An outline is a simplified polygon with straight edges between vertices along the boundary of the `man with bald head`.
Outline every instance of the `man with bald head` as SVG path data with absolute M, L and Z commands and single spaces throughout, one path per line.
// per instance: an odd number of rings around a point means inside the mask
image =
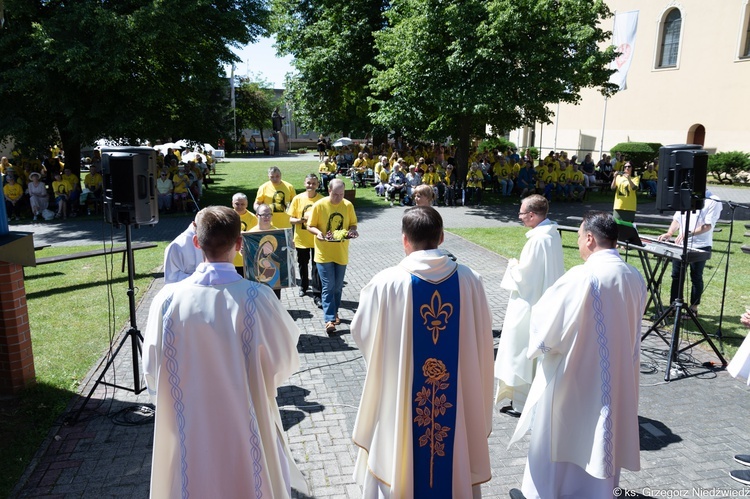
M 309 212 L 307 228 L 314 236 L 314 257 L 322 287 L 321 296 L 324 314 L 325 330 L 328 335 L 335 333 L 336 326 L 340 324 L 339 311 L 348 256 L 349 239 L 358 237 L 357 226 L 357 218 L 352 203 L 344 199 L 345 185 L 339 178 L 329 181 L 329 196 L 315 202 Z

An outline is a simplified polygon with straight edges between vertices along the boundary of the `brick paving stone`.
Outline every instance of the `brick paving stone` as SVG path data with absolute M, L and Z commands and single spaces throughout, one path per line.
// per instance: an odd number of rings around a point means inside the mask
M 341 310 L 342 324 L 333 338 L 323 332 L 322 311 L 313 306 L 311 296 L 299 298 L 295 291 L 282 291 L 282 300 L 300 328 L 300 370 L 279 391 L 278 401 L 291 449 L 311 488 L 310 497 L 294 492 L 294 497 L 346 498 L 359 497 L 360 489 L 351 478 L 358 449 L 350 440 L 366 368 L 349 332 L 349 324 L 357 306 L 360 290 L 380 269 L 396 264 L 403 256 L 399 232 L 402 207 L 359 210 L 361 238 L 352 241 Z M 699 363 L 716 359 L 696 347 L 689 353 L 698 359 L 687 369 L 693 376 L 666 384 L 663 380 L 667 345 L 653 333 L 643 343 L 639 415 L 641 426 L 641 472 L 622 471 L 621 485 L 628 490 L 711 487 L 739 490 L 741 486 L 729 478 L 728 471 L 737 467 L 732 455 L 750 451 L 750 417 L 750 388 L 722 372 L 703 368 Z M 11 497 L 148 497 L 153 425 L 117 426 L 109 416 L 126 407 L 151 404 L 147 395 L 99 386 L 77 425 L 54 426 Z M 508 489 L 520 486 L 530 437 L 507 448 L 517 420 L 495 410 L 490 444 L 493 479 L 482 486 L 484 497 L 508 497 Z M 448 232 L 443 247 L 483 276 L 493 314 L 496 345 L 501 330 L 508 294 L 498 287 L 508 260 Z M 69 220 L 65 231 L 56 230 L 57 224 L 14 225 L 13 229 L 34 231 L 36 243 L 48 243 L 57 246 L 97 243 L 112 233 L 122 243 L 125 232 L 95 220 L 80 218 Z M 447 229 L 453 228 L 518 226 L 517 204 L 494 207 L 440 209 Z M 187 227 L 188 218 L 163 218 L 156 226 L 133 229 L 133 239 L 138 242 L 169 241 Z M 133 386 L 131 349 L 128 341 L 105 379 L 129 386 Z M 563 203 L 553 205 L 549 218 L 570 226 L 565 217 L 591 209 L 611 210 L 611 205 Z M 138 328 L 144 330 L 150 300 L 164 283 L 157 278 L 137 308 Z M 743 203 L 750 203 L 750 189 L 740 190 L 713 188 L 720 197 Z M 99 374 L 93 367 L 79 392 L 86 396 Z M 576 244 L 572 235 L 562 236 L 565 246 Z M 69 406 L 69 413 L 82 401 L 80 396 Z M 642 211 L 656 214 L 649 203 Z

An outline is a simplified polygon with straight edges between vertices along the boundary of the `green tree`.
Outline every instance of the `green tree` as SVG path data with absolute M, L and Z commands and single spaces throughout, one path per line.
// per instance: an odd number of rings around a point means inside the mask
M 411 135 L 440 140 L 450 135 L 457 144 L 457 160 L 459 172 L 466 171 L 471 138 L 484 136 L 484 127 L 488 124 L 495 130 L 506 130 L 540 121 L 548 121 L 552 113 L 547 104 L 559 102 L 574 103 L 580 101 L 579 90 L 585 87 L 601 87 L 606 94 L 615 90 L 607 81 L 611 71 L 606 68 L 615 55 L 613 47 L 602 49 L 602 44 L 610 36 L 599 24 L 611 14 L 603 0 L 393 0 L 385 14 L 389 26 L 375 34 L 377 61 L 384 68 L 371 81 L 373 91 L 388 98 L 377 100 L 373 117 L 375 122 L 392 129 L 401 126 Z
M 276 106 L 282 107 L 281 99 L 276 97 L 272 88 L 265 80 L 259 79 L 254 80 L 244 77 L 240 79 L 239 85 L 236 90 L 236 102 L 237 124 L 239 129 L 248 128 L 260 130 L 261 140 L 261 147 L 265 149 L 264 133 L 263 135 L 264 128 L 271 128 L 271 114 Z
M 277 47 L 280 54 L 294 55 L 293 66 L 297 72 L 287 78 L 286 91 L 295 106 L 295 119 L 303 129 L 315 130 L 327 134 L 340 131 L 345 135 L 363 136 L 371 132 L 373 125 L 370 118 L 370 80 L 377 76 L 374 46 L 374 33 L 384 26 L 383 12 L 389 3 L 384 0 L 332 0 L 318 1 L 272 0 L 272 30 L 276 33 Z
M 248 43 L 264 33 L 268 15 L 261 0 L 216 0 L 209 2 L 190 0 L 126 0 L 115 2 L 92 0 L 61 1 L 57 0 L 4 0 L 5 23 L 0 31 L 0 93 L 3 97 L 3 118 L 0 122 L 0 137 L 12 136 L 19 143 L 30 149 L 44 150 L 53 141 L 62 141 L 67 158 L 79 158 L 80 145 L 102 137 L 130 140 L 169 136 L 205 141 L 214 141 L 220 130 L 230 126 L 227 83 L 221 66 L 236 59 L 228 46 Z

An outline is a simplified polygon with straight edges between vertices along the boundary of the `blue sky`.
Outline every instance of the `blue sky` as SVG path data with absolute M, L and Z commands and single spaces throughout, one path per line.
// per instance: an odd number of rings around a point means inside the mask
M 272 47 L 276 40 L 272 38 L 263 38 L 254 44 L 248 45 L 239 49 L 235 48 L 231 49 L 241 58 L 242 62 L 238 63 L 235 69 L 235 73 L 243 76 L 249 73 L 260 76 L 267 81 L 273 84 L 274 88 L 284 88 L 284 77 L 287 72 L 292 72 L 291 61 L 293 57 L 289 56 L 281 58 L 276 57 L 276 50 Z M 227 75 L 229 75 L 231 68 L 226 67 Z

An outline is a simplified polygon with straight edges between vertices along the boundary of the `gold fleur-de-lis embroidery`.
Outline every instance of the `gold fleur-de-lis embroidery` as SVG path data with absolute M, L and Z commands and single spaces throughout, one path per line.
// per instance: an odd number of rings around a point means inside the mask
M 432 339 L 434 344 L 437 344 L 440 332 L 446 329 L 448 321 L 453 312 L 453 307 L 451 303 L 443 303 L 439 292 L 435 290 L 431 298 L 429 305 L 425 304 L 420 307 L 420 314 L 424 321 L 424 325 L 432 332 Z

